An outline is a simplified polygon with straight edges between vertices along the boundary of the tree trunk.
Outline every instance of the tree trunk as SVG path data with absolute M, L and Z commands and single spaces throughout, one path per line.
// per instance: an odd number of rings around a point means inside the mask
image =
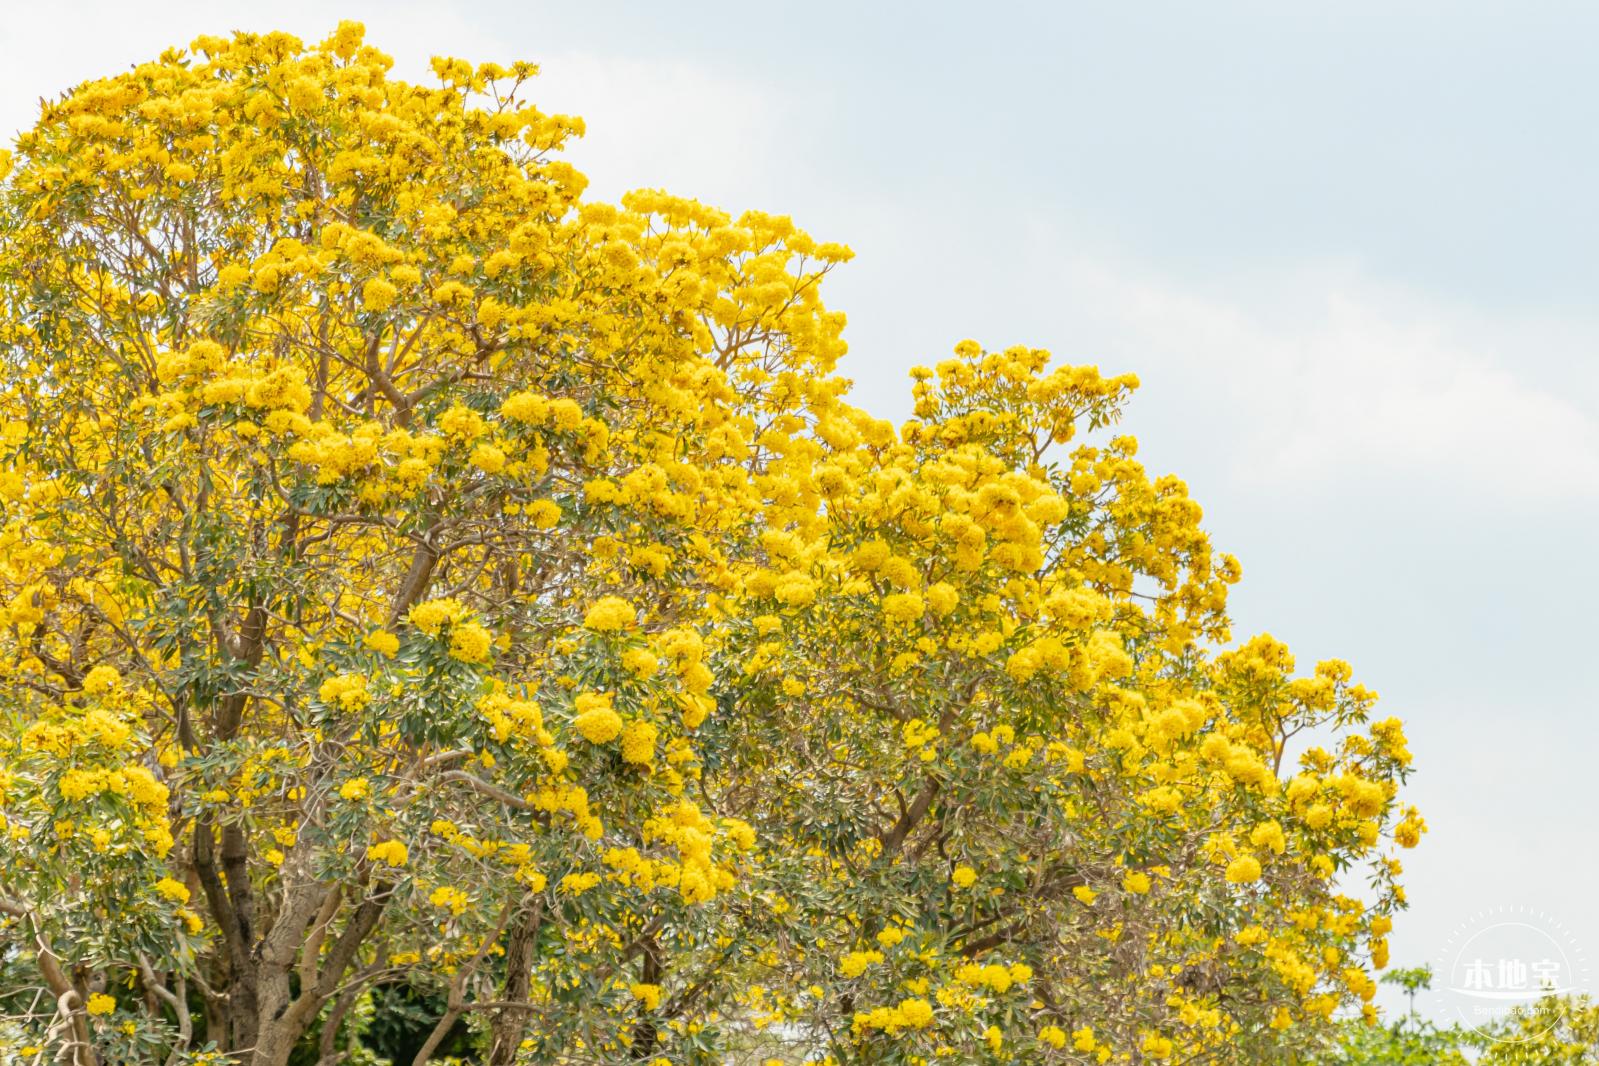
M 506 971 L 501 998 L 507 1005 L 497 1009 L 492 1019 L 488 1066 L 512 1066 L 528 1026 L 528 1011 L 524 1008 L 528 1000 L 531 978 L 531 966 L 535 945 L 542 919 L 542 899 L 536 899 L 516 920 L 511 929 L 506 952 Z

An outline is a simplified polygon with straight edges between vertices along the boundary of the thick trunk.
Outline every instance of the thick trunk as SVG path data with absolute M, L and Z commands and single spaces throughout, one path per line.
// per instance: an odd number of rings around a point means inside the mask
M 286 1066 L 300 1034 L 290 1032 L 287 1027 L 279 1025 L 265 1026 L 250 1060 L 251 1066 Z
M 322 939 L 321 931 L 312 927 L 333 888 L 324 888 L 307 880 L 298 888 L 285 891 L 283 910 L 260 947 L 261 973 L 258 1038 L 250 1066 L 285 1066 L 294 1048 L 341 986 L 361 947 L 374 928 L 388 902 L 390 885 L 380 883 L 370 886 L 370 894 L 354 908 L 344 928 L 326 952 L 319 969 L 314 955 Z M 300 960 L 300 988 L 295 995 L 290 976 L 303 949 L 306 957 Z
M 528 1026 L 529 1014 L 523 1007 L 527 1004 L 531 981 L 531 968 L 535 945 L 542 920 L 542 900 L 535 900 L 516 920 L 511 929 L 506 950 L 506 971 L 501 997 L 506 1005 L 497 1010 L 492 1019 L 488 1066 L 512 1066 Z
M 256 1043 L 259 1017 L 257 965 L 250 952 L 253 938 L 248 911 L 242 920 L 234 905 L 236 890 L 223 882 L 216 860 L 216 840 L 212 824 L 202 819 L 195 824 L 193 839 L 193 865 L 205 895 L 209 911 L 222 933 L 221 942 L 226 998 L 223 1010 L 223 1031 L 211 1033 L 219 1045 L 243 1062 Z M 236 871 L 236 875 L 247 882 L 247 872 Z

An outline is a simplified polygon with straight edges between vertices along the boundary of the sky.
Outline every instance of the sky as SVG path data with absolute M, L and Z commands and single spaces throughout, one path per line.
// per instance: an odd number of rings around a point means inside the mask
M 1438 2 L 984 3 L 547 2 L 536 0 L 208 3 L 62 3 L 12 8 L 0 26 L 0 126 L 6 134 L 32 124 L 38 99 L 208 33 L 282 28 L 319 41 L 340 18 L 358 18 L 404 74 L 420 76 L 431 54 L 541 64 L 534 103 L 586 117 L 589 134 L 571 155 L 605 199 L 635 187 L 661 187 L 725 207 L 786 213 L 819 239 L 847 242 L 858 257 L 828 280 L 828 305 L 847 312 L 854 402 L 897 420 L 909 414 L 909 367 L 939 361 L 965 336 L 993 348 L 1022 343 L 1143 379 L 1126 421 L 1154 472 L 1177 472 L 1202 504 L 1215 543 L 1243 559 L 1245 579 L 1233 597 L 1237 636 L 1267 631 L 1293 646 L 1302 667 L 1340 656 L 1408 727 L 1417 767 L 1409 792 L 1432 826 L 1420 849 L 1404 854 L 1411 905 L 1392 938 L 1395 963 L 1449 969 L 1464 930 L 1501 908 L 1527 915 L 1580 951 L 1599 952 L 1595 833 L 1595 522 L 1599 517 L 1599 138 L 1598 8 L 1591 4 Z

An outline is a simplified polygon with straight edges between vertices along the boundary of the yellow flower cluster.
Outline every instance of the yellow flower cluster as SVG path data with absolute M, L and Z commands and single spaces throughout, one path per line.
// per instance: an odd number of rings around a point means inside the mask
M 577 713 L 573 720 L 573 725 L 586 741 L 597 745 L 606 744 L 616 739 L 623 732 L 624 726 L 622 718 L 613 708 L 611 695 L 604 693 L 583 693 L 577 697 L 574 705 Z
M 924 1029 L 934 1022 L 934 1008 L 924 999 L 917 997 L 907 997 L 892 1007 L 879 1007 L 867 1012 L 856 1013 L 853 1026 L 858 1031 L 875 1028 L 891 1035 L 907 1029 L 913 1030 Z
M 404 842 L 397 840 L 392 839 L 369 845 L 366 855 L 370 861 L 383 863 L 392 868 L 404 867 L 407 863 L 409 856 L 408 848 Z
M 618 632 L 632 627 L 636 621 L 636 613 L 632 605 L 622 598 L 614 596 L 606 596 L 596 601 L 588 610 L 583 623 L 587 628 L 601 632 Z

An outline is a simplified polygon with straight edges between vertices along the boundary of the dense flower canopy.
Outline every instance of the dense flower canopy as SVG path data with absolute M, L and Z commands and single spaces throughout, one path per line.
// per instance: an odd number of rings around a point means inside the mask
M 738 1053 L 781 1063 L 1254 1061 L 1318 1044 L 1334 1011 L 1370 1001 L 1401 892 L 1391 845 L 1414 846 L 1425 825 L 1397 796 L 1410 760 L 1398 720 L 1370 721 L 1373 696 L 1336 660 L 1299 677 L 1287 648 L 1265 635 L 1228 649 L 1227 591 L 1241 570 L 1211 546 L 1183 482 L 1146 473 L 1131 436 L 1109 436 L 1137 381 L 969 342 L 914 378 L 915 417 L 898 428 L 847 403 L 842 316 L 820 303 L 822 279 L 851 253 L 761 212 L 737 217 L 656 191 L 595 204 L 558 150 L 583 124 L 522 100 L 534 68 L 435 60 L 436 87 L 406 84 L 351 23 L 314 48 L 284 34 L 207 38 L 50 102 L 7 160 L 0 198 L 0 516 L 1 905 L 7 948 L 0 985 L 20 1053 L 74 1063 L 337 1060 L 346 1021 L 376 987 L 420 986 L 443 1004 L 419 1063 L 464 1023 L 492 1063 L 712 1063 Z

